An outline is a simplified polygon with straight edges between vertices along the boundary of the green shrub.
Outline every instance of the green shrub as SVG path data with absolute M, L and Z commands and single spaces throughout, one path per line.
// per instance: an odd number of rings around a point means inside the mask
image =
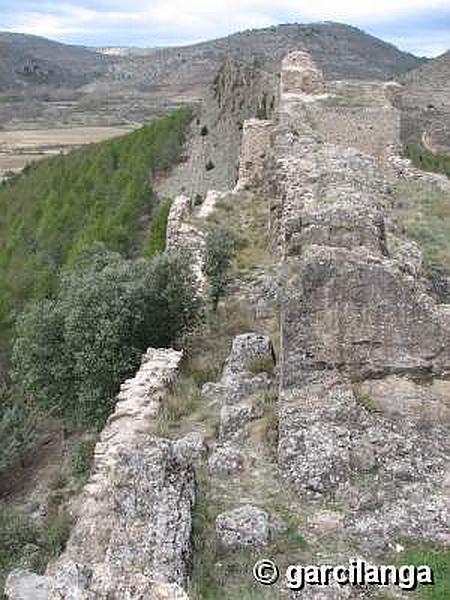
M 0 477 L 7 475 L 8 471 L 14 468 L 20 460 L 38 444 L 40 437 L 37 414 L 23 403 L 16 400 L 13 396 L 12 391 L 5 388 L 0 394 L 0 437 L 1 443 L 0 466 Z
M 44 525 L 39 532 L 39 543 L 42 550 L 42 555 L 40 559 L 41 563 L 41 569 L 45 568 L 48 561 L 59 556 L 63 552 L 71 530 L 71 520 L 67 513 L 61 510 L 56 510 L 49 513 Z
M 269 375 L 273 375 L 275 366 L 273 361 L 274 360 L 268 357 L 255 357 L 248 362 L 247 368 L 251 373 L 256 375 L 266 371 Z
M 207 126 L 205 124 L 201 129 L 200 134 L 202 137 L 206 137 L 208 135 L 209 131 Z
M 450 156 L 437 153 L 433 153 L 422 146 L 417 144 L 407 144 L 404 148 L 404 152 L 407 157 L 410 158 L 414 165 L 420 169 L 427 171 L 444 174 L 450 178 Z
M 205 239 L 205 252 L 203 270 L 208 280 L 209 286 L 209 293 L 214 312 L 216 311 L 220 300 L 226 292 L 229 283 L 233 258 L 237 247 L 237 240 L 234 231 L 225 225 L 217 223 L 211 223 L 207 229 Z
M 10 569 L 19 563 L 22 558 L 23 548 L 28 544 L 37 544 L 39 537 L 39 533 L 37 528 L 29 518 L 15 510 L 0 504 L 0 573 L 4 574 Z
M 74 479 L 83 482 L 88 478 L 90 471 L 95 449 L 96 439 L 82 440 L 74 449 L 71 456 L 71 474 Z
M 27 398 L 41 408 L 79 423 L 94 423 L 100 428 L 112 409 L 119 384 L 138 368 L 142 354 L 148 346 L 162 347 L 168 345 L 192 324 L 199 315 L 199 302 L 196 290 L 196 281 L 189 264 L 189 258 L 176 255 L 158 255 L 151 262 L 141 259 L 133 261 L 123 259 L 120 255 L 99 250 L 96 254 L 62 276 L 58 294 L 54 301 L 43 301 L 28 307 L 18 321 L 13 357 L 16 378 Z
M 210 171 L 214 169 L 215 167 L 215 166 L 214 162 L 210 159 L 209 159 L 206 164 L 205 167 L 206 171 Z
M 152 219 L 150 229 L 149 239 L 145 248 L 144 254 L 147 258 L 151 258 L 156 254 L 164 252 L 166 247 L 166 242 L 167 224 L 171 206 L 172 204 L 172 200 L 167 200 L 162 202 L 156 211 Z
M 447 600 L 450 596 L 450 549 L 446 548 L 420 546 L 416 546 L 402 554 L 398 557 L 400 564 L 411 564 L 416 566 L 427 565 L 432 568 L 434 576 L 434 584 L 427 586 L 419 586 L 418 593 L 418 597 L 424 600 Z
M 65 547 L 70 531 L 70 521 L 66 513 L 59 511 L 50 513 L 45 522 L 41 526 L 34 523 L 32 519 L 16 509 L 0 504 L 0 590 L 3 590 L 5 579 L 9 572 L 15 568 L 28 568 L 39 573 L 43 573 L 48 562 L 61 554 Z

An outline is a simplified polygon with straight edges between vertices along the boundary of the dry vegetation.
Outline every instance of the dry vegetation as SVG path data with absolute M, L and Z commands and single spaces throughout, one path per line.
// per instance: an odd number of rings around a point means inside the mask
M 450 274 L 450 205 L 447 194 L 434 185 L 425 182 L 401 181 L 394 188 L 394 215 L 403 233 L 409 238 L 417 242 L 423 253 L 424 259 L 425 275 L 429 278 L 431 289 L 442 301 L 449 301 L 449 291 L 446 287 L 446 279 Z

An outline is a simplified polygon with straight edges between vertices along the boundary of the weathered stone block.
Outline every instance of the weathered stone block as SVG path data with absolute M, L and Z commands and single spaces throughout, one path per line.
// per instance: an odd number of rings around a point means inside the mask
M 283 59 L 281 67 L 281 95 L 288 94 L 305 95 L 320 94 L 325 91 L 325 85 L 322 71 L 317 67 L 309 53 L 300 51 L 295 51 L 290 53 Z

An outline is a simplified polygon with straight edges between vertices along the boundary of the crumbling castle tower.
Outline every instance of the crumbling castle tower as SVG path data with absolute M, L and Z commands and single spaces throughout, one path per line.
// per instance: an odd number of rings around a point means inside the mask
M 285 98 L 291 94 L 297 96 L 321 94 L 325 92 L 325 84 L 323 74 L 313 61 L 309 53 L 301 51 L 295 51 L 290 53 L 283 59 L 281 67 L 281 74 L 280 95 Z

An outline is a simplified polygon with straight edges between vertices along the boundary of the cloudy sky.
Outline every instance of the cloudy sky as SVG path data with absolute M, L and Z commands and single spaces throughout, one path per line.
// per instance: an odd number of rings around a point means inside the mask
M 423 55 L 436 56 L 450 48 L 450 0 L 295 0 L 20 0 L 0 0 L 0 29 L 40 35 L 64 42 L 98 46 L 155 46 L 183 44 L 210 39 L 245 29 L 263 27 L 279 23 L 320 21 L 329 20 L 342 22 L 357 26 L 408 51 Z

